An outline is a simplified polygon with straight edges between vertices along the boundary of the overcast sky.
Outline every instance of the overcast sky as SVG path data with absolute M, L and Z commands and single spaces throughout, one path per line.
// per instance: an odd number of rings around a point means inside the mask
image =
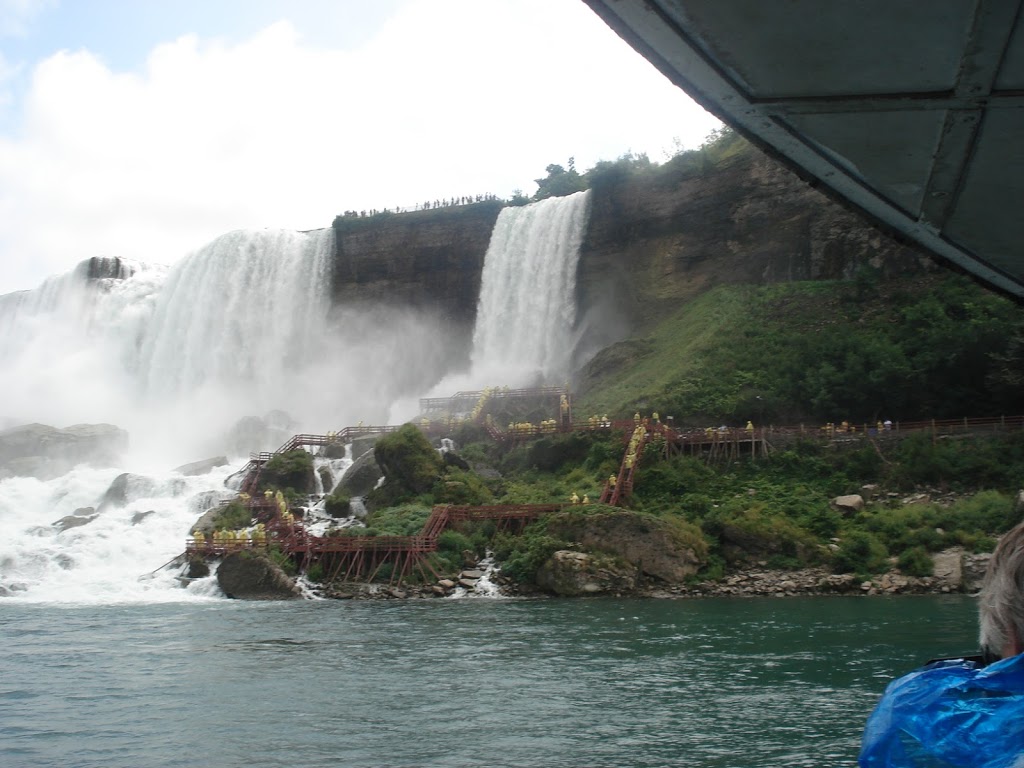
M 530 195 L 548 163 L 566 164 L 571 155 L 580 171 L 631 151 L 661 162 L 678 147 L 695 148 L 717 123 L 616 35 L 580 0 L 54 0 L 0 0 L 0 293 L 29 288 L 91 256 L 117 256 L 169 264 L 227 231 L 243 228 L 311 229 L 326 226 L 345 209 L 392 208 L 445 197 L 487 193 L 507 197 L 517 188 Z

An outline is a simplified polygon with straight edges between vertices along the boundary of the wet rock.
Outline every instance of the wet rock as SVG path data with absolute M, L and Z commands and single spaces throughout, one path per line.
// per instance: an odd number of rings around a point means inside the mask
M 116 478 L 106 492 L 99 506 L 99 513 L 111 508 L 123 507 L 132 500 L 152 495 L 156 488 L 156 483 L 150 477 L 128 473 L 123 473 Z
M 221 509 L 219 506 L 208 509 L 204 514 L 200 516 L 190 529 L 188 534 L 193 535 L 197 532 L 201 532 L 205 535 L 211 534 L 214 530 L 214 526 L 217 515 L 220 513 Z
M 452 451 L 447 451 L 443 453 L 443 461 L 446 466 L 453 466 L 466 471 L 470 471 L 470 464 Z
M 198 476 L 207 474 L 214 469 L 228 464 L 228 459 L 224 456 L 219 456 L 185 464 L 174 469 L 173 471 L 185 476 Z
M 852 494 L 837 497 L 832 500 L 832 504 L 842 513 L 848 515 L 863 510 L 865 503 L 863 497 L 858 494 Z
M 460 573 L 460 578 L 469 579 L 480 579 L 485 574 L 482 570 L 465 570 Z
M 364 496 L 376 487 L 383 474 L 374 457 L 374 452 L 368 449 L 355 461 L 338 483 L 336 491 L 343 491 L 352 496 Z
M 77 465 L 84 464 L 95 467 L 115 466 L 128 446 L 128 433 L 111 424 L 79 424 L 62 429 L 40 424 L 27 424 L 0 430 L 0 477 L 19 476 L 30 476 L 46 480 L 65 474 Z
M 251 416 L 240 419 L 224 436 L 222 448 L 230 455 L 246 457 L 252 452 L 274 451 L 292 437 L 297 431 L 298 426 L 287 413 L 280 411 L 271 411 L 263 417 Z
M 51 524 L 61 532 L 86 525 L 96 519 L 100 515 L 96 514 L 78 514 L 79 510 L 75 514 L 64 517 Z M 92 512 L 92 507 L 82 509 Z
M 250 600 L 280 600 L 301 598 L 301 593 L 294 580 L 272 561 L 264 555 L 248 551 L 242 551 L 229 554 L 225 557 L 217 571 L 217 581 L 222 591 L 230 598 Z
M 925 493 L 919 493 L 903 498 L 901 503 L 905 506 L 919 504 L 929 503 L 931 499 L 929 494 Z
M 149 510 L 144 512 L 137 512 L 132 515 L 131 522 L 132 526 L 137 525 L 151 515 L 155 514 L 155 510 Z
M 195 557 L 189 560 L 187 569 L 185 574 L 186 578 L 190 579 L 207 578 L 210 574 L 210 567 L 201 557 Z
M 980 591 L 991 555 L 989 552 L 982 554 L 965 554 L 962 565 L 963 570 L 962 587 L 964 591 L 972 594 Z
M 536 577 L 537 584 L 544 590 L 560 596 L 576 596 L 593 595 L 632 591 L 636 586 L 639 572 L 636 567 L 616 559 L 579 552 L 563 550 L 555 552 L 539 570 Z
M 613 512 L 591 514 L 584 516 L 566 514 L 549 518 L 548 529 L 552 535 L 578 543 L 582 549 L 606 551 L 625 560 L 647 575 L 668 583 L 678 583 L 695 574 L 701 565 L 704 552 L 698 552 L 692 543 L 663 520 L 624 510 L 617 510 Z
M 933 571 L 935 579 L 946 589 L 960 591 L 963 587 L 963 566 L 964 550 L 960 547 L 956 547 L 933 554 Z

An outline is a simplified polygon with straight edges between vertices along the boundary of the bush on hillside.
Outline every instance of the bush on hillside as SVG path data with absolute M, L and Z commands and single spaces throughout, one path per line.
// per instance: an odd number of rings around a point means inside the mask
M 819 542 L 807 531 L 785 516 L 772 514 L 760 503 L 751 504 L 745 500 L 736 500 L 713 511 L 701 524 L 704 533 L 718 542 L 720 551 L 728 563 L 739 563 L 748 559 L 770 557 L 781 557 L 807 564 L 820 561 Z
M 888 568 L 888 552 L 880 540 L 872 534 L 864 531 L 850 531 L 842 539 L 839 544 L 839 549 L 833 555 L 833 568 L 838 573 L 872 574 L 882 572 Z
M 336 518 L 340 518 L 349 516 L 351 512 L 351 497 L 343 491 L 337 491 L 327 497 L 324 501 L 324 508 L 326 513 L 332 517 Z
M 237 530 L 248 527 L 252 522 L 252 515 L 250 509 L 237 501 L 233 501 L 220 509 L 213 519 L 212 522 L 213 529 L 218 531 L 225 530 Z
M 405 424 L 395 432 L 381 437 L 374 446 L 374 457 L 386 479 L 384 486 L 373 490 L 368 496 L 368 501 L 375 507 L 390 506 L 430 492 L 443 471 L 443 462 L 437 451 L 418 428 L 411 424 Z
M 906 550 L 899 556 L 898 563 L 898 567 L 902 573 L 909 576 L 920 577 L 931 576 L 934 572 L 934 562 L 932 557 L 924 547 L 917 546 Z
M 260 472 L 257 494 L 269 489 L 274 490 L 291 491 L 293 495 L 303 495 L 311 493 L 315 487 L 314 464 L 312 456 L 302 448 L 275 455 L 265 463 Z
M 435 504 L 474 505 L 482 505 L 494 503 L 494 495 L 484 480 L 478 475 L 453 467 L 449 467 L 446 473 L 435 482 L 432 491 Z

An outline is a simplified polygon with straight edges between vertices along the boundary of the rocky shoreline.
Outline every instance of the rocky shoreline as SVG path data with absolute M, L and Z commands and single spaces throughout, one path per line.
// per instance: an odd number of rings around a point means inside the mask
M 666 599 L 769 597 L 918 595 L 933 594 L 977 594 L 989 556 L 969 554 L 957 548 L 936 554 L 935 576 L 911 577 L 894 571 L 864 579 L 854 574 L 835 574 L 825 568 L 815 567 L 789 571 L 758 567 L 731 573 L 721 580 L 690 584 L 641 583 L 632 588 L 596 593 L 594 597 L 616 597 Z M 483 574 L 478 570 L 462 571 L 458 579 L 443 579 L 435 584 L 423 586 L 396 586 L 350 583 L 328 586 L 317 592 L 318 596 L 330 599 L 382 600 L 403 599 L 429 599 L 455 596 L 458 589 L 471 593 Z M 527 589 L 499 576 L 490 578 L 502 596 L 544 598 L 555 596 L 538 589 Z

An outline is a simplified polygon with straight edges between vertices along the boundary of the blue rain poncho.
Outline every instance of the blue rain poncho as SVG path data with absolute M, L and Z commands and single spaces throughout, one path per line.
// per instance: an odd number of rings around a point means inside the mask
M 891 682 L 866 724 L 859 764 L 863 768 L 1024 768 L 1024 657 L 1024 653 L 981 668 L 973 662 L 961 660 L 935 662 Z

